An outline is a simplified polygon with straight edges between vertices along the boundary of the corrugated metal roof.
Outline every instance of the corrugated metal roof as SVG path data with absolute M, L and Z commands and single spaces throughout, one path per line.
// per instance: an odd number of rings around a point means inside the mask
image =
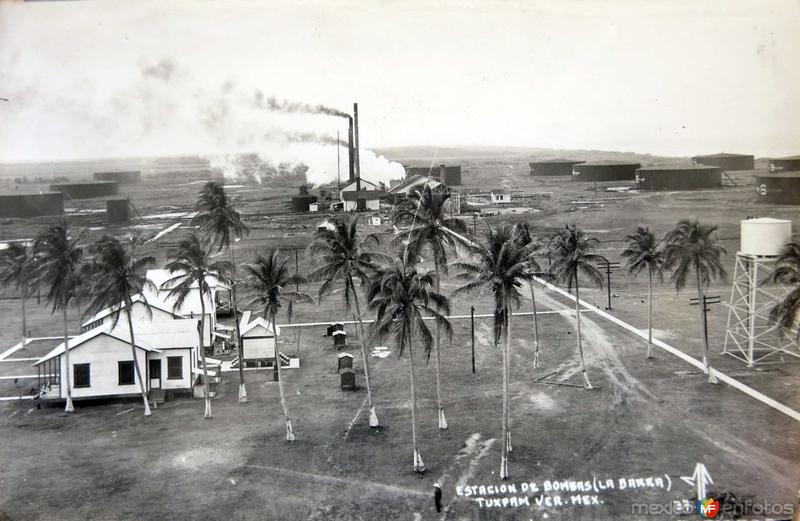
M 103 325 L 69 339 L 69 349 L 73 350 L 86 342 L 100 335 L 106 335 L 126 343 L 130 345 L 130 336 L 127 331 L 123 331 L 117 328 L 112 331 L 110 325 Z M 64 341 L 33 364 L 35 366 L 61 355 L 65 352 Z M 143 338 L 141 340 L 137 334 L 135 340 L 136 346 L 146 351 L 155 352 L 161 352 L 152 346 Z

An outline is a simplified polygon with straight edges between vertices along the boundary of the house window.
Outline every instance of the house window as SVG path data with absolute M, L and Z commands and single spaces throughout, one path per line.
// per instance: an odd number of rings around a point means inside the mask
M 119 361 L 118 365 L 119 385 L 132 385 L 135 383 L 134 376 L 134 365 L 133 361 Z
M 167 357 L 167 366 L 168 372 L 167 379 L 173 380 L 174 379 L 183 379 L 183 364 L 182 360 L 184 357 L 178 356 L 176 357 Z
M 73 373 L 74 387 L 77 388 L 86 388 L 90 387 L 90 364 L 86 363 L 87 364 L 73 364 Z

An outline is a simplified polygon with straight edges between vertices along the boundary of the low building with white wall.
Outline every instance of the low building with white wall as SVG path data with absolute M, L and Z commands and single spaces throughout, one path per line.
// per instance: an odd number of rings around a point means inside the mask
M 250 363 L 274 362 L 276 355 L 276 341 L 272 324 L 262 317 L 257 317 L 251 320 L 251 311 L 245 311 L 241 317 L 240 328 L 243 346 L 242 353 L 242 358 L 245 364 Z M 276 328 L 279 335 L 280 333 L 280 328 Z

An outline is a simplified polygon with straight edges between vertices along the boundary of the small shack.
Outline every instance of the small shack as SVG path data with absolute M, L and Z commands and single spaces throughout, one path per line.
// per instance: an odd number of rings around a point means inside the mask
M 333 341 L 333 345 L 337 350 L 342 348 L 346 346 L 347 337 L 347 333 L 342 330 L 336 330 L 332 332 Z
M 273 326 L 267 320 L 262 317 L 257 317 L 251 321 L 251 311 L 245 311 L 242 315 L 240 323 L 240 330 L 242 339 L 241 360 L 244 364 L 266 365 L 269 363 L 274 363 L 276 355 L 276 340 L 273 330 Z M 279 335 L 281 330 L 276 326 Z

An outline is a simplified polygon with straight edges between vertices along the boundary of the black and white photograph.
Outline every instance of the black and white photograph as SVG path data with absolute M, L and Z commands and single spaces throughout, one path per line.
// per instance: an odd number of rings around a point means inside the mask
M 800 520 L 800 1 L 789 0 L 0 0 L 0 521 L 269 521 Z

